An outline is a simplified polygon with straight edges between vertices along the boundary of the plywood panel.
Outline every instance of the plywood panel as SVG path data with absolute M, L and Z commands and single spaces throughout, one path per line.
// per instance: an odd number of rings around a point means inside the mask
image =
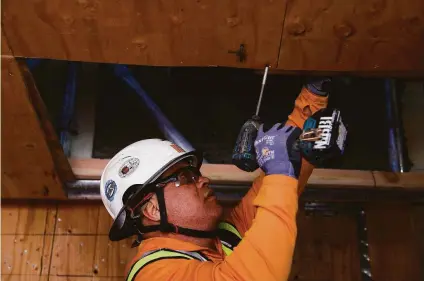
M 2 81 L 1 85 L 2 91 L 1 109 L 2 113 L 2 189 L 2 198 L 64 198 L 65 194 L 62 188 L 62 183 L 58 174 L 43 131 L 40 125 L 37 115 L 32 106 L 22 75 L 14 58 L 2 56 Z
M 7 42 L 7 40 L 4 33 L 3 28 L 1 31 L 1 55 L 4 56 L 9 56 L 13 55 L 11 50 Z
M 137 248 L 131 248 L 131 246 L 133 239 L 128 239 L 117 242 L 110 242 L 107 236 L 102 236 L 98 235 L 97 238 L 97 245 L 99 245 L 96 249 L 96 251 L 94 263 L 94 267 L 97 268 L 98 272 L 95 276 L 120 276 L 125 277 L 125 270 L 129 262 L 133 259 L 137 252 Z
M 423 259 L 423 252 L 422 241 L 423 233 L 422 221 L 424 217 L 414 218 L 414 209 L 411 205 L 396 203 L 389 203 L 385 204 L 376 204 L 368 206 L 366 210 L 367 218 L 368 240 L 370 247 L 371 269 L 374 281 L 409 280 L 423 280 L 424 276 Z M 422 226 L 418 227 L 417 222 Z
M 1 216 L 2 224 L 1 233 L 4 234 L 32 234 L 30 235 L 36 234 L 43 235 L 46 230 L 46 222 L 47 214 L 51 208 L 55 209 L 55 206 L 48 205 L 44 204 L 38 204 L 26 202 L 26 203 L 17 204 L 3 203 L 1 207 Z
M 113 220 L 109 213 L 108 213 L 106 209 L 103 205 L 99 207 L 99 218 L 98 223 L 97 234 L 102 235 L 108 235 L 109 233 L 110 227 L 112 226 Z
M 71 276 L 49 276 L 49 281 L 93 281 L 93 277 L 89 277 Z
M 77 235 L 86 234 L 97 234 L 97 230 L 99 221 L 99 210 L 101 206 L 104 210 L 104 207 L 97 203 L 77 202 L 62 203 L 58 208 L 56 227 L 55 234 L 73 234 Z
M 337 281 L 338 280 L 361 280 L 359 262 L 358 241 L 355 216 L 345 214 L 341 214 L 333 216 L 325 216 L 319 213 L 313 215 L 307 216 L 304 211 L 300 211 L 298 215 L 298 239 L 297 239 L 290 280 L 320 281 L 329 280 Z
M 48 276 L 44 276 L 26 275 L 2 275 L 1 277 L 1 281 L 49 281 L 47 277 Z
M 2 21 L 6 36 L 15 55 L 20 56 L 117 63 L 159 65 L 188 66 L 192 65 L 201 66 L 217 65 L 262 68 L 268 63 L 276 65 L 285 10 L 286 0 L 263 1 L 257 0 L 231 2 L 207 0 L 187 1 L 139 1 L 135 0 L 113 1 L 73 1 L 57 0 L 29 1 L 4 0 L 2 4 Z M 238 62 L 237 57 L 227 51 L 239 49 L 240 44 L 246 44 L 247 58 L 245 63 Z
M 45 265 L 49 263 L 50 258 L 50 254 L 53 237 L 51 236 L 36 235 L 32 236 L 24 235 L 2 235 L 2 275 L 37 275 L 46 274 L 45 269 Z
M 132 239 L 115 242 L 109 241 L 107 234 L 112 221 L 101 202 L 86 201 L 82 202 L 60 202 L 57 213 L 57 205 L 35 202 L 8 202 L 2 204 L 3 229 L 8 224 L 18 225 L 9 229 L 5 232 L 13 234 L 2 233 L 2 280 L 44 281 L 116 281 L 121 280 L 125 273 L 125 268 L 136 253 L 137 248 L 131 248 Z M 101 227 L 103 233 L 98 235 L 96 231 Z
M 49 280 L 47 281 L 121 281 L 124 279 L 121 277 L 90 277 L 70 276 L 49 276 Z M 31 281 L 33 280 L 29 280 L 27 281 Z
M 292 1 L 288 3 L 278 68 L 286 70 L 353 71 L 385 72 L 390 71 L 414 71 L 424 74 L 424 39 L 422 35 L 424 31 L 424 2 L 420 0 L 401 1 L 397 0 L 380 0 L 368 1 L 352 0 L 318 1 L 310 0 L 308 1 Z
M 49 113 L 39 93 L 32 75 L 24 61 L 20 61 L 18 65 L 23 77 L 29 98 L 39 120 L 41 126 L 55 166 L 57 172 L 59 177 L 62 182 L 71 181 L 75 180 L 75 177 L 72 171 L 68 160 L 59 141 L 56 131 L 51 122 Z
M 93 264 L 94 257 L 96 246 L 96 236 L 63 235 L 59 235 L 55 237 L 52 255 L 52 261 L 50 269 L 50 275 L 72 275 L 93 276 L 94 269 Z

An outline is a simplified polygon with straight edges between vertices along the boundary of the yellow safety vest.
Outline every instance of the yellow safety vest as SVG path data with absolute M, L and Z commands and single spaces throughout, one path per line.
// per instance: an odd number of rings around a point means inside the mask
M 126 281 L 133 281 L 138 273 L 147 265 L 155 261 L 163 259 L 196 259 L 200 261 L 210 261 L 208 258 L 199 252 L 195 252 L 174 250 L 163 248 L 157 250 L 148 252 L 143 255 L 138 261 L 133 264 L 129 271 Z M 236 247 L 242 238 L 235 226 L 227 222 L 221 222 L 218 226 L 218 236 L 221 242 L 223 251 L 227 257 L 233 252 L 234 247 Z

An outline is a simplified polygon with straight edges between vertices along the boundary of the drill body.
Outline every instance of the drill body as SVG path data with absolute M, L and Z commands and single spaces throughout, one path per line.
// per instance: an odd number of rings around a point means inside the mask
M 327 161 L 342 156 L 344 151 L 346 140 L 347 130 L 341 119 L 340 111 L 337 109 L 329 109 L 325 108 L 318 111 L 306 120 L 303 128 L 303 132 L 299 139 L 294 144 L 292 149 L 299 151 L 304 158 L 316 167 L 323 167 Z M 240 131 L 233 152 L 232 159 L 232 163 L 242 170 L 248 172 L 252 172 L 259 168 L 256 158 L 256 154 L 254 144 L 261 122 L 258 116 L 254 115 L 252 118 L 245 122 Z
M 242 170 L 249 172 L 253 172 L 259 167 L 256 160 L 256 154 L 254 144 L 261 123 L 260 118 L 255 114 L 251 119 L 247 120 L 242 127 L 236 141 L 232 156 L 232 163 Z

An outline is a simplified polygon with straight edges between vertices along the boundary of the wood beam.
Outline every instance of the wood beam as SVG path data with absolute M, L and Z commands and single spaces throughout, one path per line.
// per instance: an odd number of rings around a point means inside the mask
M 260 0 L 236 0 L 229 3 L 225 1 L 204 0 L 195 2 L 189 0 L 171 1 L 140 1 L 136 0 L 112 1 L 90 1 L 43 0 L 39 1 L 5 0 L 2 4 L 2 24 L 15 56 L 61 59 L 65 60 L 163 66 L 208 66 L 221 65 L 226 66 L 263 68 L 267 63 L 276 65 L 285 9 L 287 0 L 264 1 Z M 244 44 L 247 58 L 241 63 L 235 53 L 228 52 L 239 50 L 241 44 Z
M 341 170 L 329 169 L 315 169 L 308 182 L 309 187 L 326 189 L 330 189 L 334 188 L 339 189 L 364 189 L 377 191 L 384 190 L 424 191 L 424 173 L 419 172 L 409 173 L 392 173 L 377 171 Z M 206 177 L 209 177 L 213 183 L 232 184 L 250 184 L 259 173 L 259 170 L 252 173 L 243 172 L 233 165 L 223 164 L 203 164 L 201 170 Z M 78 179 L 100 179 L 103 170 L 110 159 L 72 159 L 71 157 L 70 162 L 74 173 Z
M 418 72 L 422 75 L 424 71 L 424 37 L 419 35 L 424 32 L 424 4 L 423 0 L 391 1 L 375 2 L 358 0 L 338 1 L 325 1 L 319 0 L 306 3 L 302 1 L 288 1 L 280 51 L 278 68 L 285 70 L 333 71 L 378 72 L 382 74 L 389 72 Z
M 80 61 L 162 66 L 218 66 L 263 69 L 266 63 L 286 73 L 303 71 L 338 72 L 348 72 L 356 74 L 385 76 L 392 75 L 424 77 L 424 39 L 421 35 L 424 31 L 424 2 L 420 0 L 399 0 L 378 2 L 354 0 L 332 1 L 317 0 L 311 2 L 279 0 L 268 1 L 254 0 L 234 0 L 230 5 L 225 1 L 202 0 L 194 3 L 188 0 L 170 1 L 148 1 L 126 0 L 121 1 L 3 0 L 2 5 L 2 25 L 15 56 L 45 58 Z M 233 51 L 239 50 L 240 44 L 245 44 L 246 56 L 245 62 L 240 62 Z
M 414 205 L 404 202 L 382 202 L 369 204 L 365 207 L 367 233 L 369 246 L 372 280 L 379 281 L 409 280 L 414 281 L 423 280 L 424 274 L 424 243 L 422 238 L 424 231 L 424 206 L 420 205 Z
M 1 85 L 2 91 L 1 109 L 2 115 L 2 198 L 30 198 L 61 199 L 66 198 L 62 182 L 75 179 L 71 168 L 58 142 L 53 128 L 49 121 L 47 111 L 36 88 L 30 72 L 25 68 L 21 71 L 18 63 L 11 54 L 3 53 L 2 58 L 2 81 Z M 6 40 L 2 40 L 2 47 L 7 45 Z

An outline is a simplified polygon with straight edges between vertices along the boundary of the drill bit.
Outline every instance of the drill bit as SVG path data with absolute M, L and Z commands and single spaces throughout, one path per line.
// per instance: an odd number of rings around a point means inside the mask
M 269 65 L 266 65 L 264 74 L 262 83 L 261 90 L 257 106 L 256 113 L 255 115 L 258 116 L 262 99 L 264 88 L 265 86 L 268 73 Z

